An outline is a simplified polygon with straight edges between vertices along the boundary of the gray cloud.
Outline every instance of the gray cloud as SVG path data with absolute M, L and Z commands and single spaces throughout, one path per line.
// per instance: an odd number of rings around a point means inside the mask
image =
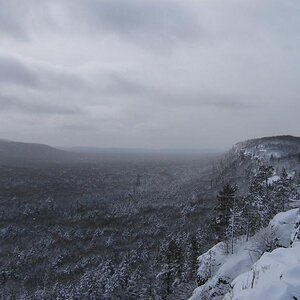
M 87 0 L 83 2 L 79 0 L 55 0 L 50 2 L 43 0 L 27 0 L 26 3 L 15 0 L 8 1 L 0 0 L 1 7 L 0 18 L 0 31 L 2 34 L 26 41 L 31 40 L 33 31 L 43 31 L 48 32 L 59 31 L 65 34 L 76 33 L 74 34 L 94 35 L 97 40 L 97 35 L 116 35 L 122 38 L 143 44 L 149 45 L 149 40 L 164 44 L 178 42 L 178 40 L 191 40 L 198 36 L 201 32 L 200 26 L 197 16 L 192 9 L 176 0 L 147 0 L 143 1 L 135 0 L 129 0 L 125 1 L 119 0 Z M 35 26 L 43 25 L 39 27 Z
M 22 61 L 11 56 L 0 56 L 0 85 L 2 81 L 5 84 L 9 83 L 14 84 L 21 85 L 34 88 L 59 89 L 70 89 L 74 90 L 81 89 L 88 89 L 88 85 L 85 81 L 79 74 L 75 74 L 70 71 L 66 71 L 61 68 L 52 67 L 39 64 L 38 63 L 34 64 Z
M 192 10 L 183 5 L 179 1 L 159 0 L 144 0 L 146 1 L 132 0 L 125 1 L 119 0 L 102 0 L 104 1 L 86 0 L 84 6 L 80 0 L 68 0 L 61 7 L 67 15 L 69 15 L 70 26 L 74 26 L 77 30 L 86 32 L 98 32 L 106 34 L 116 34 L 127 39 L 140 40 L 156 39 L 164 43 L 169 43 L 178 39 L 189 39 L 199 35 L 201 30 L 196 16 Z
M 20 23 L 21 17 L 18 13 L 19 9 L 19 8 L 16 3 L 8 2 L 10 1 L 1 0 L 0 3 L 1 8 L 0 13 L 0 35 L 11 36 L 18 39 L 27 40 L 27 34 L 25 30 L 24 29 L 24 23 L 23 26 L 21 21 Z
M 26 100 L 0 95 L 0 99 L 1 113 L 6 113 L 10 111 L 21 113 L 40 114 L 44 114 L 49 115 L 53 114 L 58 115 L 72 115 L 83 114 L 83 112 L 80 108 L 76 107 L 68 107 L 64 105 L 56 104 L 52 104 L 48 101 L 37 100 L 35 101 L 30 99 Z
M 19 132 L 26 127 L 26 139 L 32 141 L 60 144 L 118 147 L 181 147 L 185 148 L 230 146 L 233 142 L 255 136 L 279 134 L 299 134 L 298 112 L 300 108 L 300 102 L 295 100 L 300 93 L 300 63 L 299 59 L 300 43 L 300 3 L 296 1 L 268 0 L 223 1 L 219 0 L 159 0 L 25 0 L 0 0 L 0 33 L 1 41 L 0 64 L 1 109 L 0 134 L 11 139 L 25 139 Z
M 83 123 L 79 123 L 75 124 L 74 123 L 71 123 L 67 124 L 62 124 L 58 126 L 58 129 L 61 130 L 61 129 L 66 131 L 81 132 L 88 132 L 93 131 L 93 132 L 97 130 L 97 128 L 95 125 Z
M 0 55 L 0 82 L 10 83 L 14 83 L 23 85 L 36 86 L 38 81 L 38 79 L 34 71 L 20 61 L 15 59 L 8 56 L 4 57 Z
M 147 88 L 139 82 L 131 80 L 127 78 L 123 75 L 116 73 L 112 73 L 114 74 L 108 74 L 107 79 L 107 83 L 103 88 L 101 91 L 102 93 L 110 95 L 134 95 L 144 93 Z
M 157 95 L 156 99 L 159 99 L 159 102 L 165 105 L 173 105 L 185 107 L 213 107 L 223 109 L 235 110 L 238 109 L 248 109 L 253 107 L 253 104 L 249 103 L 244 97 L 240 97 L 233 95 L 220 94 L 208 92 L 199 91 L 192 94 L 188 92 L 182 95 L 178 94 L 168 95 L 160 94 L 162 95 Z
M 48 68 L 41 68 L 37 71 L 40 81 L 40 86 L 49 89 L 62 90 L 66 89 L 78 91 L 79 90 L 88 90 L 89 86 L 87 82 L 79 75 L 81 74 L 74 74 L 74 73 L 61 70 L 52 69 Z

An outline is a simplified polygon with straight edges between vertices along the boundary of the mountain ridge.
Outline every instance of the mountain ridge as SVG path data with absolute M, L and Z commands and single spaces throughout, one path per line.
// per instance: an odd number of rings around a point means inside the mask
M 0 139 L 0 164 L 11 164 L 16 165 L 20 164 L 23 165 L 41 163 L 55 163 L 68 162 L 79 158 L 77 154 L 70 152 L 58 149 L 48 145 L 36 143 L 31 143 L 17 142 L 9 140 Z
M 84 161 L 99 158 L 97 155 L 103 155 L 102 159 L 108 158 L 106 154 L 119 155 L 120 157 L 123 155 L 148 154 L 181 155 L 209 154 L 207 151 L 195 150 L 191 151 L 183 150 L 158 150 L 106 148 L 84 147 L 55 147 L 41 143 L 25 142 L 21 142 L 4 139 L 0 139 L 0 164 L 25 164 L 48 163 L 63 163 Z M 280 135 L 278 136 L 273 136 L 250 139 L 238 142 L 229 150 L 224 155 L 223 160 L 234 161 L 244 159 L 245 157 L 253 159 L 258 158 L 268 161 L 273 158 L 281 158 L 295 156 L 300 157 L 300 137 L 289 135 Z M 212 151 L 210 154 L 218 156 L 220 152 Z

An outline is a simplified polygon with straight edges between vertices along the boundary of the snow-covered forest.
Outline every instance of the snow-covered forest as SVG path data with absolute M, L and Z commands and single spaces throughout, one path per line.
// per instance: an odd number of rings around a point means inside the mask
M 300 195 L 300 179 L 299 172 L 300 158 L 296 139 L 289 137 L 279 137 L 250 141 L 237 144 L 228 155 L 232 159 L 229 164 L 238 162 L 235 179 L 240 183 L 246 180 L 239 175 L 244 169 L 249 186 L 242 186 L 240 194 L 236 184 L 226 183 L 218 196 L 218 202 L 215 208 L 215 220 L 212 225 L 219 241 L 205 253 L 198 257 L 199 266 L 197 276 L 198 288 L 194 291 L 191 300 L 210 299 L 275 299 L 300 299 L 300 286 L 299 282 L 300 270 L 299 237 Z
M 194 282 L 197 266 L 197 256 L 207 248 L 200 243 L 205 216 L 211 209 L 210 201 L 214 199 L 211 183 L 206 174 L 212 174 L 212 157 L 200 155 L 192 156 L 153 156 L 142 155 L 138 158 L 134 157 L 95 159 L 91 162 L 64 164 L 51 163 L 34 165 L 2 165 L 0 178 L 1 196 L 0 209 L 1 222 L 0 235 L 1 242 L 0 253 L 0 267 L 1 281 L 0 298 L 9 299 L 165 299 L 167 295 L 172 293 L 179 284 Z M 194 284 L 187 289 L 192 292 Z
M 248 288 L 264 285 L 256 279 L 248 285 L 237 276 L 248 271 L 248 276 L 265 266 L 261 263 L 267 252 L 292 245 L 290 239 L 296 220 L 297 210 L 288 211 L 299 206 L 300 192 L 299 141 L 286 137 L 282 139 L 260 140 L 237 145 L 225 155 L 212 157 L 202 156 L 185 159 L 126 160 L 122 163 L 96 164 L 43 165 L 32 167 L 1 166 L 1 224 L 0 237 L 2 246 L 0 255 L 1 269 L 1 299 L 188 299 L 191 295 L 193 299 L 238 299 L 241 292 L 246 295 Z M 278 154 L 278 149 L 282 149 L 282 153 Z
M 299 121 L 300 101 L 300 1 L 293 0 L 54 0 L 0 0 L 0 300 L 300 300 L 300 125 Z

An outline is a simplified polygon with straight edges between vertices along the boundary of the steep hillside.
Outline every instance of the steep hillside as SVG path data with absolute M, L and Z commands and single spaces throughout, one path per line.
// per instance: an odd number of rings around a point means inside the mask
M 242 192 L 246 190 L 250 176 L 256 173 L 260 165 L 265 164 L 274 166 L 275 173 L 279 173 L 284 168 L 291 173 L 299 173 L 300 169 L 300 138 L 286 135 L 287 136 L 281 136 L 267 137 L 249 140 L 235 144 L 214 166 L 216 177 L 214 181 L 215 185 L 219 186 L 226 182 L 233 182 L 238 185 L 238 186 Z
M 300 285 L 298 279 L 300 274 L 299 235 L 300 178 L 300 138 L 289 136 L 278 136 L 251 140 L 238 143 L 215 165 L 215 171 L 218 176 L 215 182 L 215 186 L 221 186 L 227 182 L 238 187 L 238 196 L 233 190 L 232 194 L 226 194 L 226 190 L 222 189 L 222 197 L 218 197 L 215 210 L 216 218 L 211 220 L 212 233 L 216 233 L 220 242 L 199 257 L 199 265 L 197 281 L 199 286 L 194 292 L 191 300 L 221 299 L 250 300 L 269 299 L 300 299 Z M 287 211 L 288 207 L 297 209 Z M 246 228 L 250 228 L 251 234 Z M 222 207 L 227 209 L 221 211 Z
M 283 136 L 267 137 L 249 140 L 242 142 L 236 144 L 233 149 L 236 153 L 240 152 L 239 153 L 249 157 L 268 160 L 277 159 L 291 158 L 291 157 L 300 155 L 300 137 L 297 137 L 286 135 Z

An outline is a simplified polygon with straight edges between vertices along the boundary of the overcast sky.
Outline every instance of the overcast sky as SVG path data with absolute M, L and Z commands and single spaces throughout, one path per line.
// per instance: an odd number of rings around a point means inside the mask
M 300 135 L 300 0 L 114 0 L 0 0 L 0 138 L 65 146 L 131 147 L 136 148 L 225 148 L 238 141 L 253 137 L 283 134 Z

